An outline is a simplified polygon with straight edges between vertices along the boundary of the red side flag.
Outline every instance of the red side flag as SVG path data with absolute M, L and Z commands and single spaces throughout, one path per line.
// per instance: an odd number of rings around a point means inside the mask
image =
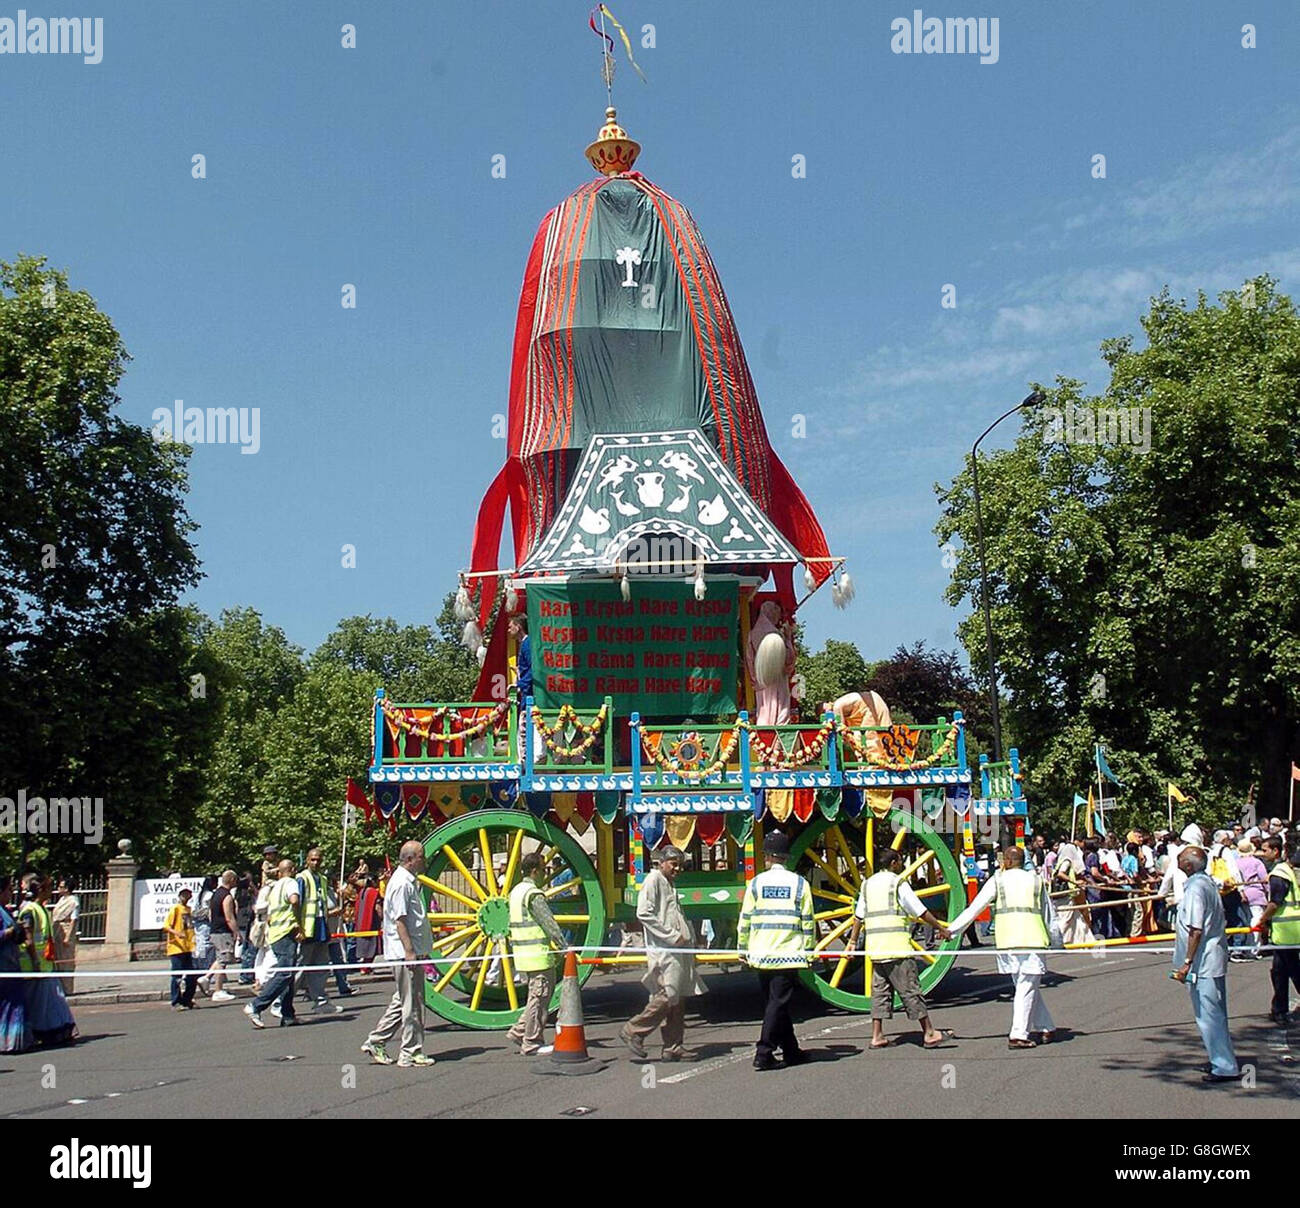
M 366 823 L 370 821 L 375 809 L 364 790 L 349 776 L 347 783 L 346 799 L 348 803 L 363 811 Z

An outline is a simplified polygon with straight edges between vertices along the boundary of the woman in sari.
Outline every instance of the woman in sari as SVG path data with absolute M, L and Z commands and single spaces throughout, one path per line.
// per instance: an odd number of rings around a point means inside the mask
M 1068 894 L 1066 901 L 1059 909 L 1062 926 L 1062 939 L 1065 944 L 1080 943 L 1090 943 L 1092 938 L 1090 913 L 1086 905 L 1086 892 L 1081 879 L 1084 868 L 1082 855 L 1077 845 L 1071 842 L 1062 845 L 1053 869 L 1053 886 L 1065 888 Z
M 48 973 L 54 970 L 53 922 L 46 904 L 49 897 L 48 882 L 35 872 L 24 879 L 24 901 L 17 914 L 26 931 L 26 943 L 20 955 L 20 964 L 23 971 Z M 26 984 L 26 1009 L 34 1037 L 40 1045 L 56 1045 L 70 1043 L 75 1039 L 76 1025 L 59 980 L 50 976 L 30 979 Z
M 26 1011 L 26 983 L 20 979 L 8 977 L 0 979 L 0 1052 L 19 1053 L 30 1049 L 34 1042 Z M 9 909 L 12 893 L 12 878 L 4 876 L 0 878 L 0 972 L 13 974 L 21 971 L 20 954 L 25 938 L 24 929 Z
M 70 878 L 63 878 L 58 882 L 57 899 L 51 913 L 55 954 L 55 965 L 58 970 L 67 974 L 61 981 L 65 995 L 73 993 L 74 980 L 72 976 L 75 967 L 78 938 L 78 925 L 80 905 L 76 892 L 76 882 Z

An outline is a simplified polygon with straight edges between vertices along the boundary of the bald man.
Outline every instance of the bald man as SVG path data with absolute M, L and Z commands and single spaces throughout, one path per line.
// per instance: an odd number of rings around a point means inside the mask
M 390 961 L 413 962 L 428 959 L 431 952 L 431 931 L 418 878 L 425 868 L 424 848 L 418 841 L 408 841 L 401 847 L 398 866 L 389 879 L 384 897 L 383 920 L 384 958 Z M 395 1064 L 402 1068 L 433 1065 L 435 1060 L 424 1053 L 423 970 L 418 964 L 408 963 L 394 966 L 396 988 L 387 1009 L 360 1050 L 370 1056 L 373 1063 L 386 1065 Z M 401 1049 L 395 1060 L 389 1053 L 387 1047 L 401 1029 Z

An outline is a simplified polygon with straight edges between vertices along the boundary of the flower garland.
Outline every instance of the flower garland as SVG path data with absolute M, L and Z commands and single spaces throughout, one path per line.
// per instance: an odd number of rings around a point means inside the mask
M 851 749 L 860 761 L 884 770 L 900 772 L 928 768 L 944 759 L 954 750 L 959 725 L 952 723 L 943 741 L 930 757 L 922 760 L 902 761 L 893 761 L 882 758 L 865 747 L 849 726 L 842 723 L 835 723 L 838 729 Z
M 589 725 L 584 725 L 571 705 L 565 703 L 559 710 L 555 727 L 547 726 L 540 709 L 534 704 L 531 714 L 533 724 L 542 736 L 546 749 L 556 756 L 570 758 L 585 755 L 594 745 L 607 717 L 607 707 L 603 704 Z M 584 738 L 576 746 L 562 746 L 555 739 L 555 734 L 563 734 L 566 722 L 570 723 L 574 729 L 583 734 Z
M 826 742 L 837 726 L 834 721 L 828 721 L 816 733 L 813 739 L 807 743 L 803 752 L 796 754 L 786 754 L 779 746 L 779 736 L 772 745 L 767 744 L 761 737 L 756 726 L 747 722 L 743 725 L 751 732 L 750 745 L 764 767 L 777 770 L 797 770 L 820 759 L 825 749 Z
M 447 708 L 433 708 L 428 720 L 422 722 L 415 718 L 412 711 L 402 710 L 386 701 L 381 702 L 384 716 L 394 728 L 404 735 L 411 734 L 428 742 L 439 744 L 477 738 L 498 725 L 507 713 L 508 703 L 504 702 L 494 707 L 491 713 L 470 726 L 444 733 L 432 729 L 437 725 L 441 725 L 447 714 Z
M 663 771 L 678 776 L 689 783 L 698 784 L 709 777 L 725 770 L 736 747 L 742 723 L 738 722 L 722 737 L 716 759 L 706 767 L 697 770 L 683 765 L 676 759 L 663 755 L 659 749 L 651 747 L 642 732 L 641 739 L 643 749 L 653 762 Z

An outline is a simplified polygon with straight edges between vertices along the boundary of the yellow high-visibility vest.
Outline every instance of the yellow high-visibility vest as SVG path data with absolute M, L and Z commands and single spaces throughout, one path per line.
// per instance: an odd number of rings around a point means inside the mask
M 862 929 L 864 949 L 871 960 L 891 960 L 911 956 L 914 950 L 911 944 L 908 917 L 898 901 L 898 890 L 901 879 L 897 874 L 884 870 L 873 875 L 864 882 L 861 890 L 865 908 L 865 916 Z
M 806 968 L 816 937 L 811 890 L 806 879 L 778 865 L 755 877 L 747 886 L 738 927 L 738 946 L 747 953 L 746 960 L 753 967 L 760 969 L 783 969 Z
M 1289 886 L 1286 899 L 1270 920 L 1270 938 L 1274 944 L 1300 944 L 1300 882 L 1297 878 L 1294 868 L 1283 859 L 1270 870 L 1270 876 L 1275 876 L 1288 881 Z
M 295 909 L 289 901 L 290 894 L 298 892 L 298 883 L 295 877 L 287 876 L 278 880 L 272 885 L 268 897 L 267 935 L 268 943 L 272 944 L 292 934 L 298 925 Z
M 545 931 L 533 916 L 530 908 L 533 897 L 544 893 L 532 879 L 526 877 L 511 890 L 509 897 L 509 919 L 510 941 L 516 967 L 523 972 L 543 971 L 552 967 L 553 959 L 549 939 Z
M 325 912 L 325 890 L 323 878 L 318 874 L 313 874 L 310 869 L 304 868 L 299 875 L 303 888 L 302 904 L 303 910 L 303 931 L 308 940 L 314 940 L 316 936 L 316 925 L 318 917 Z
M 1035 873 L 1022 869 L 1003 869 L 994 874 L 997 892 L 993 907 L 994 915 L 995 946 L 1000 949 L 1046 948 L 1050 946 L 1050 937 L 1042 916 L 1043 898 L 1047 889 Z

